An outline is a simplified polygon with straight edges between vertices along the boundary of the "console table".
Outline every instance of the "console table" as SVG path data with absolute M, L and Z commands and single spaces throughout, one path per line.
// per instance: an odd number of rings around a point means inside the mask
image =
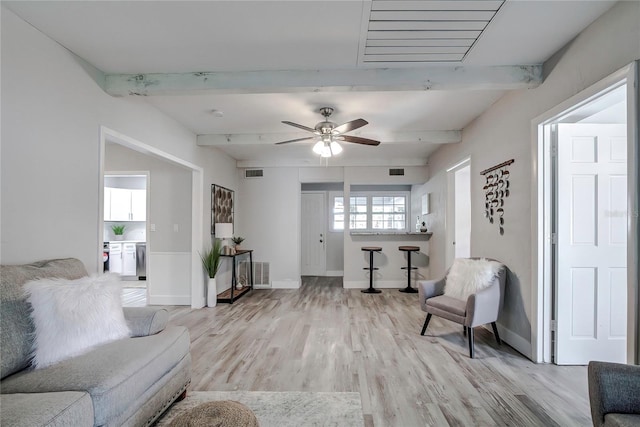
M 225 254 L 221 254 L 222 257 L 231 258 L 232 262 L 232 279 L 231 288 L 224 291 L 217 295 L 217 303 L 232 303 L 246 293 L 253 289 L 254 283 L 252 254 L 253 250 L 238 250 L 236 253 L 227 255 Z M 248 255 L 249 261 L 249 281 L 248 285 L 239 290 L 236 289 L 237 283 L 237 258 Z

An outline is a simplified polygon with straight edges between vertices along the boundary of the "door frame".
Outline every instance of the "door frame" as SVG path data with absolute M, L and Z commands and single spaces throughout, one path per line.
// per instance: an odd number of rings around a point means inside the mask
M 204 271 L 201 267 L 201 262 L 199 254 L 203 244 L 203 238 L 204 208 L 203 203 L 204 193 L 203 169 L 198 166 L 159 149 L 104 126 L 100 126 L 99 135 L 99 153 L 98 206 L 99 217 L 98 232 L 98 241 L 102 241 L 104 225 L 104 194 L 105 150 L 106 142 L 112 142 L 141 153 L 167 161 L 188 169 L 192 171 L 191 222 L 191 308 L 201 308 L 205 306 L 204 285 L 205 281 Z M 150 257 L 147 257 L 147 281 L 153 273 Z M 98 266 L 102 265 L 102 249 L 98 255 Z M 149 216 L 149 210 L 147 210 L 147 221 Z M 150 227 L 149 220 L 146 227 Z
M 302 216 L 303 208 L 302 210 L 303 196 L 305 194 L 318 194 L 323 197 L 324 211 L 324 221 L 322 225 L 324 245 L 324 258 L 323 262 L 324 268 L 324 276 L 328 275 L 327 274 L 327 267 L 326 269 L 327 261 L 326 257 L 327 241 L 327 204 L 328 206 L 327 197 L 327 191 L 315 190 L 302 190 L 300 194 L 300 202 L 301 222 L 300 220 L 301 227 L 304 226 L 304 219 Z M 302 230 L 300 230 L 300 236 L 301 240 L 300 249 L 301 250 L 300 257 L 300 271 L 302 276 L 303 265 L 302 264 L 303 260 L 302 253 L 303 248 L 302 235 Z
M 450 267 L 455 257 L 455 248 L 452 243 L 455 239 L 455 172 L 467 166 L 471 167 L 471 157 L 469 156 L 453 164 L 453 165 L 446 169 L 447 175 L 447 199 L 445 223 L 445 235 L 446 243 L 445 258 L 446 268 Z
M 627 132 L 628 216 L 627 239 L 627 296 L 628 300 L 627 321 L 627 363 L 638 363 L 640 351 L 640 341 L 638 321 L 639 294 L 638 289 L 639 270 L 638 265 L 639 241 L 638 228 L 638 190 L 640 146 L 638 136 L 638 128 L 640 109 L 638 92 L 639 74 L 638 60 L 603 79 L 532 120 L 532 160 L 531 223 L 532 227 L 531 294 L 532 303 L 531 322 L 531 357 L 534 362 L 543 363 L 552 363 L 552 316 L 553 312 L 552 299 L 553 259 L 552 236 L 553 206 L 551 134 L 550 125 L 575 110 L 607 93 L 623 84 L 627 83 Z

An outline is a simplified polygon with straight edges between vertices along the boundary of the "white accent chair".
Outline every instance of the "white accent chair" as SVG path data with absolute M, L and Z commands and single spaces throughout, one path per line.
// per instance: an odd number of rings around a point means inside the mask
M 468 336 L 469 352 L 470 358 L 474 358 L 474 327 L 490 323 L 498 344 L 502 344 L 495 324 L 502 306 L 503 296 L 506 279 L 506 267 L 501 264 L 498 274 L 494 276 L 490 285 L 484 289 L 469 296 L 464 300 L 445 295 L 445 288 L 450 270 L 448 270 L 444 278 L 437 280 L 418 281 L 419 299 L 422 311 L 428 313 L 420 335 L 424 335 L 432 316 L 435 315 L 462 325 L 464 334 Z M 481 258 L 471 258 L 476 260 Z

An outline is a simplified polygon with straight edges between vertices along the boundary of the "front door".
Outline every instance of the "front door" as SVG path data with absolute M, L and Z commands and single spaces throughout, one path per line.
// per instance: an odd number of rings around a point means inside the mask
M 322 191 L 317 193 L 311 192 L 309 193 L 302 193 L 301 220 L 301 246 L 302 250 L 301 259 L 301 273 L 305 276 L 326 276 L 326 230 L 325 195 Z
M 558 159 L 557 164 L 557 199 L 556 300 L 557 333 L 556 338 L 556 364 L 587 364 L 591 359 L 626 363 L 627 285 L 626 261 L 627 209 L 627 146 L 626 125 L 559 124 L 557 128 Z

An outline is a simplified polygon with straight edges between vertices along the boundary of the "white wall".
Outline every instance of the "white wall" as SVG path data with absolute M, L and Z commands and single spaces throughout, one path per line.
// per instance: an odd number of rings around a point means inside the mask
M 101 125 L 204 168 L 204 201 L 209 199 L 208 183 L 217 183 L 233 189 L 237 187 L 236 162 L 216 149 L 197 147 L 195 135 L 156 109 L 136 98 L 115 98 L 105 94 L 93 80 L 87 69 L 75 56 L 3 7 L 1 17 L 2 114 L 1 205 L 1 263 L 24 263 L 47 258 L 76 257 L 82 260 L 90 272 L 98 271 L 98 252 L 101 248 L 99 224 L 99 188 L 101 180 L 99 166 L 99 143 Z M 210 206 L 206 201 L 203 205 L 204 237 L 209 238 Z M 61 235 L 64 235 L 65 244 L 60 246 Z
M 491 257 L 502 261 L 510 268 L 503 312 L 499 320 L 505 340 L 527 356 L 531 356 L 531 331 L 532 291 L 531 276 L 532 214 L 531 209 L 532 173 L 531 120 L 640 57 L 640 2 L 619 2 L 544 64 L 546 79 L 541 86 L 535 89 L 510 92 L 498 101 L 487 111 L 464 129 L 461 143 L 444 145 L 429 158 L 429 168 L 432 174 L 423 191 L 431 192 L 432 214 L 427 216 L 429 228 L 434 232 L 431 242 L 431 266 L 434 277 L 442 275 L 447 267 L 444 260 L 445 243 L 446 169 L 466 157 L 471 157 L 472 227 L 471 256 Z M 483 215 L 483 179 L 478 173 L 484 169 L 512 158 L 516 161 L 509 169 L 511 173 L 511 192 L 505 203 L 505 234 L 500 236 L 496 224 L 491 225 Z
M 149 171 L 149 223 L 155 225 L 155 231 L 151 231 L 148 236 L 149 247 L 155 252 L 191 252 L 191 171 L 173 164 L 132 150 L 114 143 L 108 143 L 105 150 L 105 171 Z M 178 231 L 174 231 L 174 225 L 178 225 Z
M 254 250 L 253 260 L 257 262 L 269 262 L 271 283 L 273 288 L 297 288 L 300 284 L 300 202 L 301 186 L 297 168 L 263 168 L 263 178 L 241 178 L 237 197 L 235 216 L 240 234 L 247 238 L 242 246 Z

